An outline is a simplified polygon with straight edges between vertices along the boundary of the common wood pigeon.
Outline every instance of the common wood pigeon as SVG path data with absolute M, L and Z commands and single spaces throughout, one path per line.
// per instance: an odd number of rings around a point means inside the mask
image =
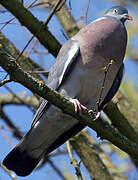
M 96 20 L 82 29 L 72 38 L 65 43 L 61 49 L 53 66 L 50 71 L 47 83 L 47 85 L 63 94 L 67 98 L 75 104 L 75 111 L 81 112 L 82 109 L 90 109 L 95 110 L 97 101 L 101 90 L 101 86 L 105 72 L 102 68 L 106 67 L 112 59 L 114 62 L 110 67 L 105 80 L 104 88 L 102 94 L 102 100 L 97 109 L 101 111 L 105 104 L 109 102 L 117 91 L 120 85 L 122 79 L 124 66 L 123 61 L 126 49 L 127 39 L 127 33 L 124 24 L 126 20 L 132 20 L 132 17 L 128 15 L 128 12 L 126 8 L 119 6 L 108 9 L 103 17 Z M 16 146 L 6 157 L 2 163 L 9 169 L 15 171 L 18 176 L 26 176 L 30 174 L 37 165 L 44 155 L 46 155 L 51 152 L 80 131 L 86 126 L 69 115 L 63 113 L 62 110 L 51 104 L 46 99 L 42 99 L 34 117 L 34 119 L 31 128 Z

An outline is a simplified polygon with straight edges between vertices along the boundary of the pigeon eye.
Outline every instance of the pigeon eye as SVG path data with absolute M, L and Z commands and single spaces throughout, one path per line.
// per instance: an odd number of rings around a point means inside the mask
M 118 13 L 118 10 L 116 9 L 114 9 L 114 13 Z

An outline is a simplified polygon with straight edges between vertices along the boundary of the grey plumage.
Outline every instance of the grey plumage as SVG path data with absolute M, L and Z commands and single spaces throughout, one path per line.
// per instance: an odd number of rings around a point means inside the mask
M 62 47 L 57 57 L 56 61 L 49 74 L 47 85 L 63 94 L 68 100 L 77 99 L 85 106 L 89 109 L 95 110 L 97 101 L 98 99 L 104 74 L 103 67 L 107 66 L 111 59 L 113 59 L 114 63 L 110 68 L 106 78 L 105 87 L 102 96 L 103 101 L 101 103 L 98 110 L 101 111 L 104 105 L 110 101 L 118 89 L 120 85 L 123 74 L 123 61 L 125 53 L 127 41 L 127 33 L 124 24 L 125 20 L 129 17 L 126 9 L 121 7 L 115 7 L 110 10 L 108 10 L 104 17 L 93 22 L 85 27 Z M 11 170 L 15 171 L 17 175 L 24 176 L 30 174 L 44 155 L 49 153 L 62 144 L 85 127 L 84 125 L 74 118 L 64 113 L 58 108 L 51 104 L 43 98 L 36 113 L 30 130 L 13 150 L 6 157 L 3 162 L 4 165 Z M 116 14 L 114 9 L 118 10 Z
M 105 97 L 98 108 L 99 112 L 100 111 L 103 109 L 104 105 L 108 103 L 113 97 L 116 93 L 119 88 L 123 77 L 124 71 L 124 65 L 122 62 L 122 65 L 121 65 L 119 70 L 116 76 L 110 89 Z

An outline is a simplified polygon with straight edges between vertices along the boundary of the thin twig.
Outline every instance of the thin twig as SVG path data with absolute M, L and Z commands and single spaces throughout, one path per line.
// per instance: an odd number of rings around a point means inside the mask
M 5 79 L 0 82 L 0 87 L 6 84 L 7 83 L 11 82 L 13 80 L 9 79 Z
M 33 2 L 26 7 L 27 9 L 32 7 L 38 0 L 34 0 Z
M 57 12 L 62 8 L 66 1 L 67 0 L 63 0 L 56 10 L 55 12 Z
M 0 70 L 0 72 L 4 73 L 8 73 L 6 71 L 2 70 Z
M 15 61 L 19 61 L 18 60 L 28 46 L 34 37 L 34 34 L 29 41 L 28 41 L 26 45 L 20 53 L 15 60 Z M 12 18 L 5 23 L 0 29 L 0 31 L 8 24 L 14 20 L 16 18 L 14 17 Z M 39 0 L 34 0 L 31 4 L 26 7 L 27 9 L 34 5 L 36 1 L 37 1 Z M 9 74 L 5 74 L 7 75 L 3 78 L 6 79 L 8 75 Z M 23 5 L 23 2 L 22 3 Z
M 52 157 L 60 155 L 64 154 L 62 155 L 67 154 L 67 149 L 66 148 L 62 150 L 61 150 L 58 148 L 57 150 L 49 154 L 49 158 L 51 155 Z
M 13 97 L 17 98 L 21 103 L 25 105 L 34 113 L 34 111 L 30 106 L 25 104 L 23 100 L 18 97 L 12 90 L 12 89 L 5 85 L 4 86 L 9 92 L 13 94 Z
M 46 54 L 44 55 L 50 54 L 48 53 L 50 52 L 37 49 L 34 49 L 32 53 L 42 54 Z
M 48 78 L 49 71 L 27 71 L 28 73 L 33 74 L 45 74 Z
M 8 76 L 8 72 L 3 79 L 2 81 L 6 79 Z
M 0 31 L 7 25 L 13 21 L 13 20 L 17 18 L 14 17 L 12 18 L 6 22 L 5 23 L 0 29 Z M 39 0 L 34 0 L 33 2 L 26 7 L 27 9 L 31 7 L 35 4 L 36 1 L 37 1 Z
M 6 134 L 6 132 L 1 129 L 0 130 L 0 136 L 4 138 L 2 139 L 6 140 L 4 141 L 7 142 L 11 147 L 15 147 L 15 143 L 14 143 L 12 138 L 10 137 L 8 137 L 10 136 Z
M 41 2 L 37 3 L 30 7 L 32 8 L 40 6 L 47 4 L 49 3 L 47 2 Z
M 20 57 L 21 57 L 25 50 L 29 45 L 34 38 L 35 36 L 34 34 L 27 43 L 23 49 L 20 53 L 15 60 L 16 61 L 18 61 Z
M 70 13 L 72 9 L 71 2 L 71 1 L 69 0 L 69 5 L 68 10 Z
M 0 9 L 0 13 L 4 13 L 3 14 L 8 12 L 8 10 L 4 10 Z
M 28 41 L 26 45 L 20 53 L 18 57 L 16 59 L 17 62 L 18 60 L 28 46 L 34 37 L 34 34 L 29 41 Z M 0 31 L 8 24 L 16 18 L 14 17 L 12 18 L 5 23 L 0 29 Z M 39 1 L 38 0 L 34 0 L 33 2 L 26 7 L 27 9 L 31 7 L 35 4 L 35 2 Z
M 50 14 L 46 20 L 45 22 L 44 20 L 44 25 L 47 25 L 51 19 L 59 5 L 62 1 L 63 0 L 58 0 L 54 7 L 52 9 L 50 13 Z M 18 60 L 22 54 L 23 54 L 25 50 L 34 38 L 35 36 L 34 34 L 27 43 L 23 49 L 20 53 L 18 57 L 17 56 L 16 61 L 18 61 Z M 39 28 L 38 33 L 40 30 Z
M 58 7 L 63 0 L 58 0 L 54 7 L 52 9 L 47 19 L 46 20 L 45 22 L 44 20 L 44 24 L 47 25 L 52 17 L 56 11 Z
M 7 124 L 9 128 L 6 129 L 9 130 L 14 133 L 12 134 L 19 139 L 23 138 L 22 137 L 21 133 L 18 128 L 18 126 L 17 128 L 14 124 L 5 113 L 2 108 L 2 106 L 0 106 L 0 118 L 2 118 L 6 124 Z
M 21 25 L 17 22 L 12 22 L 8 24 L 11 24 L 14 25 L 12 24 L 17 25 Z M 1 22 L 0 24 L 3 24 L 6 25 L 4 24 L 8 21 L 4 22 Z
M 37 44 L 38 42 L 37 38 L 33 43 L 29 50 L 25 52 L 25 56 L 28 57 L 29 57 L 29 56 Z
M 15 130 L 13 128 L 2 126 L 4 125 L 0 125 L 0 130 L 4 130 L 13 132 Z M 2 118 L 2 117 L 1 116 L 1 118 Z
M 61 29 L 61 33 L 62 33 L 66 40 L 70 40 L 69 39 L 67 35 L 64 31 L 65 30 Z
M 86 25 L 87 23 L 88 12 L 89 10 L 90 4 L 90 0 L 88 0 L 88 5 L 86 11 L 85 17 L 86 21 Z
M 58 175 L 62 180 L 66 180 L 66 178 L 65 178 L 63 173 L 58 169 L 51 159 L 48 158 L 47 160 L 50 164 L 51 166 Z
M 8 24 L 12 22 L 10 21 L 12 21 L 16 18 L 14 17 L 12 18 L 6 22 L 5 23 L 0 29 L 0 31 Z
M 18 180 L 16 176 L 9 170 L 0 162 L 0 166 L 10 177 L 14 180 Z
M 105 83 L 107 75 L 108 72 L 110 67 L 114 62 L 114 60 L 110 60 L 110 61 L 107 66 L 103 67 L 102 70 L 104 71 L 104 75 L 103 80 L 101 86 L 100 94 L 98 100 L 96 104 L 96 112 L 98 112 L 98 109 L 102 99 L 102 95 L 104 88 Z
M 71 165 L 72 163 L 74 167 L 76 172 L 76 177 L 77 175 L 78 180 L 83 180 L 83 179 L 80 169 L 80 162 L 79 164 L 75 158 L 74 158 L 71 147 L 69 140 L 66 142 L 68 152 L 70 159 Z

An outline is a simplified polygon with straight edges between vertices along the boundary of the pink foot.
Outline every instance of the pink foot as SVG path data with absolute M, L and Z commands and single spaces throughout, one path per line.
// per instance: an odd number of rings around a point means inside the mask
M 93 113 L 97 115 L 96 116 L 94 120 L 98 119 L 100 117 L 101 113 L 102 112 L 97 112 L 97 113 L 92 110 L 89 110 L 88 113 L 93 114 Z
M 80 103 L 77 99 L 71 99 L 70 101 L 74 104 L 75 108 L 75 112 L 77 113 L 79 109 L 79 113 L 81 117 L 82 114 L 82 108 L 84 110 L 88 109 Z
M 101 112 L 99 112 L 96 114 L 96 118 L 94 120 L 98 119 L 101 115 Z

